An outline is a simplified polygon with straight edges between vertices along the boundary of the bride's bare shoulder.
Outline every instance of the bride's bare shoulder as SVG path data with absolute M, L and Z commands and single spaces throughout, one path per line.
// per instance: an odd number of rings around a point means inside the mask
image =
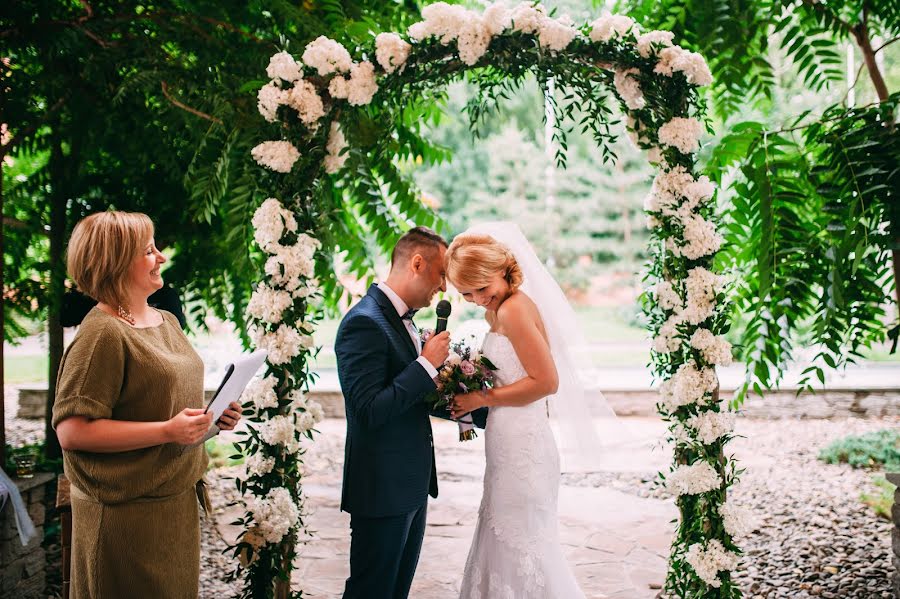
M 521 291 L 516 291 L 501 304 L 497 311 L 497 319 L 499 324 L 505 328 L 516 325 L 529 320 L 540 320 L 539 312 L 536 305 L 528 295 Z

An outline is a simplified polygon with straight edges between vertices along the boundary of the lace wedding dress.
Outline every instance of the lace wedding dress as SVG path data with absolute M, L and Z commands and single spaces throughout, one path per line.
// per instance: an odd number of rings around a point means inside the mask
M 546 398 L 521 407 L 498 407 L 490 409 L 485 434 L 486 460 L 483 495 L 473 542 L 468 556 L 459 599 L 580 599 L 584 597 L 563 554 L 558 535 L 557 504 L 560 475 L 559 455 L 549 423 Z M 497 386 L 510 385 L 527 375 L 508 338 L 490 331 L 485 338 L 482 351 L 498 368 Z

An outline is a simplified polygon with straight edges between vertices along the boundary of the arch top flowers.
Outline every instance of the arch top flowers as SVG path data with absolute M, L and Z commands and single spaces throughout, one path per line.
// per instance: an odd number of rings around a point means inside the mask
M 296 553 L 296 533 L 303 529 L 303 498 L 300 492 L 302 441 L 311 441 L 322 408 L 302 396 L 309 384 L 308 358 L 316 351 L 312 335 L 322 294 L 315 276 L 335 246 L 339 220 L 348 218 L 340 199 L 362 181 L 373 181 L 366 191 L 376 203 L 382 190 L 406 189 L 404 202 L 420 202 L 409 183 L 391 166 L 393 157 L 418 157 L 424 145 L 406 113 L 432 101 L 450 81 L 468 75 L 479 95 L 470 116 L 477 120 L 530 71 L 547 90 L 561 136 L 563 121 L 576 119 L 606 149 L 616 117 L 611 103 L 626 117 L 626 133 L 659 170 L 644 205 L 652 240 L 647 291 L 643 303 L 654 338 L 652 356 L 657 377 L 661 380 L 658 410 L 669 425 L 676 458 L 666 477 L 683 516 L 673 542 L 667 589 L 698 597 L 714 587 L 718 597 L 740 597 L 730 577 L 739 553 L 732 524 L 743 519 L 733 501 L 723 508 L 727 488 L 737 480 L 737 467 L 721 450 L 732 434 L 733 415 L 719 399 L 715 366 L 729 364 L 732 350 L 722 335 L 727 329 L 726 278 L 714 272 L 713 259 L 723 240 L 716 230 L 715 186 L 696 172 L 695 155 L 703 139 L 705 106 L 699 88 L 713 81 L 703 56 L 678 46 L 671 31 L 644 31 L 627 15 L 606 14 L 579 26 L 566 16 L 554 17 L 541 4 L 525 2 L 511 8 L 499 2 L 480 12 L 440 2 L 422 8 L 422 19 L 403 32 L 381 32 L 361 47 L 350 48 L 324 36 L 311 41 L 297 57 L 286 51 L 275 53 L 265 70 L 269 80 L 257 92 L 258 107 L 268 136 L 250 151 L 272 188 L 252 220 L 261 254 L 260 280 L 246 308 L 253 342 L 269 350 L 268 374 L 247 399 L 252 431 L 242 448 L 253 457 L 253 467 L 238 486 L 247 498 L 246 537 L 235 548 L 244 558 L 235 575 L 245 575 L 250 590 L 281 575 Z

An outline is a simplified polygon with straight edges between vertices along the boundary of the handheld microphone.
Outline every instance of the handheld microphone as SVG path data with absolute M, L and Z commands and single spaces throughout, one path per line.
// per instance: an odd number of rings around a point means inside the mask
M 436 307 L 437 321 L 435 331 L 436 334 L 446 331 L 448 319 L 451 313 L 451 305 L 449 301 L 445 300 L 441 300 Z

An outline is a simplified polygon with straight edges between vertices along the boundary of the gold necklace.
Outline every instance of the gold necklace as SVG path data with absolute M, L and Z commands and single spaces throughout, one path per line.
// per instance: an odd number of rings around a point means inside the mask
M 117 313 L 119 317 L 127 322 L 131 325 L 134 326 L 136 323 L 135 319 L 130 311 L 126 308 L 119 304 L 117 309 Z

